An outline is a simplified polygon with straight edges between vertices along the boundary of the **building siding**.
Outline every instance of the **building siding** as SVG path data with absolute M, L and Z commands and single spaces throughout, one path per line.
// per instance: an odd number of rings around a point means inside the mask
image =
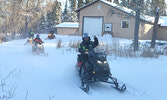
M 158 29 L 157 40 L 167 40 L 167 27 L 159 27 Z
M 80 10 L 79 15 L 79 34 L 82 35 L 83 29 L 82 31 L 83 25 L 83 20 L 84 16 L 94 16 L 98 17 L 99 16 L 103 16 L 104 19 L 103 24 L 103 31 L 102 36 L 105 32 L 104 31 L 104 24 L 107 23 L 111 23 L 112 25 L 112 30 L 111 35 L 112 33 L 113 37 L 123 38 L 132 39 L 134 38 L 135 20 L 135 17 L 132 16 L 128 17 L 126 16 L 130 16 L 127 13 L 123 12 L 122 11 L 108 5 L 101 2 L 97 2 Z M 141 21 L 139 33 L 139 38 L 142 39 L 151 39 L 153 29 L 153 25 L 145 23 L 142 21 Z M 125 29 L 122 29 L 121 26 L 121 21 L 124 20 L 129 20 L 129 28 Z M 115 14 L 112 14 L 108 13 L 112 10 L 114 10 Z M 100 10 L 98 9 L 99 7 L 100 5 Z
M 78 35 L 78 28 L 70 28 L 64 27 L 66 28 L 61 27 L 59 28 L 57 28 L 57 34 L 60 35 Z

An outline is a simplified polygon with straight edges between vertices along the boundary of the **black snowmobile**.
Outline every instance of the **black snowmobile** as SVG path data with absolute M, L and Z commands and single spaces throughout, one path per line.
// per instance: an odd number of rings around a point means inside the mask
M 47 55 L 47 53 L 45 53 L 43 44 L 41 42 L 39 43 L 35 43 L 32 47 L 32 51 L 33 55 L 37 54 L 38 55 L 42 55 L 40 54 L 45 55 Z
M 78 55 L 78 60 L 77 65 L 76 65 L 79 72 L 79 73 L 81 80 L 81 89 L 85 91 L 86 92 L 90 91 L 89 90 L 89 84 L 95 82 L 103 82 L 107 83 L 112 84 L 115 89 L 120 91 L 121 92 L 125 91 L 126 89 L 126 85 L 124 84 L 120 85 L 117 80 L 117 78 L 113 77 L 112 78 L 112 73 L 111 75 L 109 65 L 106 59 L 106 54 L 104 53 L 96 53 L 93 51 L 89 51 L 88 53 L 87 51 L 88 60 L 84 62 L 81 61 L 81 55 Z

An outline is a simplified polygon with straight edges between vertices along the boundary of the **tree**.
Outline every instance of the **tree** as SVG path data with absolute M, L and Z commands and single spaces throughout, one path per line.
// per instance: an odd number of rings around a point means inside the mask
M 85 0 L 85 4 L 91 3 L 90 2 L 90 0 Z
M 144 6 L 145 10 L 145 12 L 143 13 L 149 14 L 151 10 L 151 1 L 149 0 L 147 0 Z
M 62 22 L 67 22 L 71 21 L 71 15 L 70 17 L 71 9 L 68 9 L 68 7 L 67 2 L 68 4 L 67 0 L 66 0 L 65 9 L 64 7 L 64 12 L 62 14 Z
M 39 20 L 39 28 L 41 32 L 45 31 L 47 29 L 45 15 L 44 17 L 44 12 Z
M 76 0 L 70 0 L 70 10 L 71 8 L 70 21 L 73 22 L 77 22 L 78 21 L 77 14 L 75 11 L 77 8 L 77 4 Z
M 112 0 L 108 0 L 106 1 L 112 2 Z
M 159 13 L 160 15 L 164 15 L 166 12 L 166 4 L 165 0 L 152 0 L 151 3 L 151 11 L 153 16 L 155 14 L 154 10 L 155 11 L 158 6 L 159 8 Z
M 54 0 L 54 4 L 52 6 L 52 10 L 47 13 L 47 29 L 50 30 L 55 30 L 55 25 L 59 24 L 60 22 L 61 24 L 61 3 L 56 0 L 55 2 Z
M 155 46 L 155 42 L 157 34 L 158 27 L 159 15 L 159 7 L 157 7 L 155 15 L 154 25 L 153 30 L 153 34 L 151 44 L 151 48 L 154 48 Z
M 0 0 L 0 32 L 4 34 L 5 33 L 10 33 L 13 37 L 14 38 L 16 33 L 21 33 L 22 36 L 27 37 L 28 35 L 28 31 L 32 29 L 38 31 L 40 31 L 41 30 L 40 25 L 43 25 L 40 23 L 44 22 L 44 18 L 46 21 L 46 14 L 51 10 L 51 6 L 49 5 L 52 5 L 53 0 L 47 0 L 46 4 L 43 3 L 44 0 Z M 45 7 L 46 6 L 48 7 Z
M 141 1 L 138 0 L 137 3 L 137 7 L 135 13 L 136 11 L 135 21 L 135 25 L 134 38 L 134 51 L 137 51 L 138 49 L 138 42 L 139 32 L 140 18 L 140 13 Z
M 119 4 L 119 0 L 114 0 L 114 3 Z
M 82 7 L 84 4 L 84 0 L 78 0 L 78 8 Z
M 133 10 L 134 10 L 136 15 L 135 16 L 135 23 L 134 38 L 134 51 L 136 51 L 140 48 L 138 48 L 139 32 L 140 21 L 140 17 L 141 11 L 143 11 L 142 7 L 143 7 L 145 3 L 144 4 L 144 0 L 130 0 L 132 1 L 128 0 L 128 2 L 124 0 L 122 0 L 122 4 L 121 2 L 122 5 L 127 7 Z

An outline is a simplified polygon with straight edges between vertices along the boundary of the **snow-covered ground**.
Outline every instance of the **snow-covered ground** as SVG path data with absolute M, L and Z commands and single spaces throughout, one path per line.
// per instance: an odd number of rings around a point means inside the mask
M 167 100 L 166 92 L 167 88 L 166 83 L 167 85 L 167 66 L 167 56 L 161 56 L 157 59 L 153 59 L 147 58 L 148 59 L 140 58 L 116 58 L 108 55 L 108 59 L 113 76 L 114 76 L 126 84 L 127 89 L 123 94 L 117 91 L 110 87 L 110 85 L 101 83 L 96 83 L 91 85 L 89 94 L 87 94 L 79 88 L 80 84 L 80 80 L 76 71 L 75 67 L 78 51 L 77 53 L 75 49 L 71 49 L 67 47 L 57 49 L 57 43 L 60 38 L 64 45 L 68 46 L 69 42 L 78 41 L 82 41 L 81 37 L 77 36 L 56 36 L 56 39 L 52 40 L 45 40 L 46 35 L 42 35 L 43 40 L 44 42 L 45 50 L 48 54 L 48 56 L 42 56 L 32 55 L 31 49 L 31 45 L 23 45 L 26 41 L 25 39 L 21 40 L 16 40 L 0 44 L 0 80 L 0 100 L 3 100 L 9 96 L 14 97 L 8 100 L 79 100 L 116 100 Z M 101 37 L 99 40 L 100 43 L 105 42 L 110 43 L 114 40 L 109 37 Z M 127 43 L 132 41 L 122 39 L 118 41 L 122 43 Z

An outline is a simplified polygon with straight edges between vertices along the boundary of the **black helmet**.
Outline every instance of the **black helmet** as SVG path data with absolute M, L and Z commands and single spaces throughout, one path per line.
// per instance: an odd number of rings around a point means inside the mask
M 37 33 L 36 38 L 40 38 L 39 33 L 38 35 Z

